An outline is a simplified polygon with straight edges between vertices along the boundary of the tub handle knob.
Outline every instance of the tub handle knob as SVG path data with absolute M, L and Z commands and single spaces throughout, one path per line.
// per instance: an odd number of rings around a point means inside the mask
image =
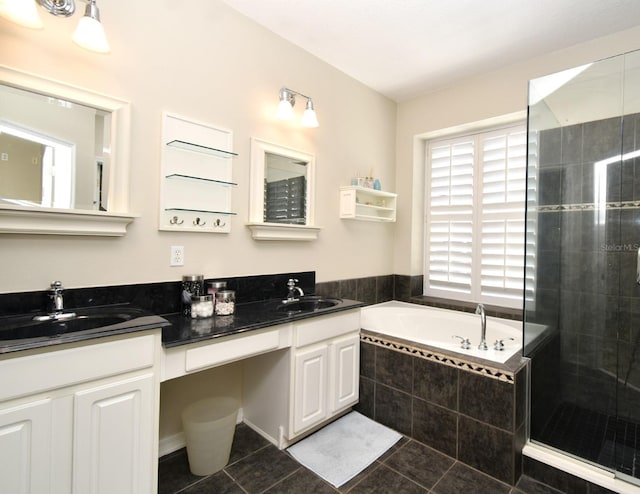
M 460 336 L 457 335 L 453 335 L 452 338 L 459 338 L 461 343 L 461 348 L 464 349 L 470 349 L 471 347 L 471 343 L 469 339 L 468 338 L 464 338 Z
M 494 350 L 501 351 L 503 351 L 505 347 L 505 343 L 504 342 L 505 340 L 509 340 L 513 341 L 516 339 L 512 337 L 508 337 L 510 338 L 499 339 L 501 340 L 496 340 L 494 344 Z

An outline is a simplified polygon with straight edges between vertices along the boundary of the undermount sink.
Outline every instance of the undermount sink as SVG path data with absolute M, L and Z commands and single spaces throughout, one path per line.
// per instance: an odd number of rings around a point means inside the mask
M 292 313 L 313 312 L 318 310 L 330 308 L 335 306 L 342 302 L 342 299 L 332 298 L 327 298 L 319 296 L 305 296 L 292 301 L 283 301 L 276 307 L 276 311 Z
M 47 316 L 38 316 L 28 315 L 8 318 L 0 322 L 0 340 L 18 340 L 36 338 L 50 338 L 72 333 L 105 330 L 113 326 L 121 324 L 149 315 L 142 310 L 130 307 L 94 307 L 96 308 L 76 309 L 62 312 L 58 318 L 54 317 L 43 320 L 38 320 Z

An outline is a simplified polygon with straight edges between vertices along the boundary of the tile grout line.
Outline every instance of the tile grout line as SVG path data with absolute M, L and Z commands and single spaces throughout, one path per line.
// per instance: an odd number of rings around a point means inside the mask
M 229 472 L 226 471 L 226 466 L 225 469 L 223 469 L 224 474 L 234 483 L 234 485 L 238 486 L 244 493 L 249 494 L 247 490 L 233 477 L 231 476 Z

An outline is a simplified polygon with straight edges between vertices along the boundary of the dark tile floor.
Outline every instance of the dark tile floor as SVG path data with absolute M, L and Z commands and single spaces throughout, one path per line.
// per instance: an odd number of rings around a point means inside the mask
M 385 494 L 416 493 L 447 494 L 559 494 L 559 491 L 523 476 L 517 486 L 513 488 L 436 451 L 414 440 L 405 437 L 364 471 L 347 483 L 336 489 L 297 462 L 285 451 L 279 450 L 244 424 L 239 424 L 236 430 L 229 463 L 222 471 L 207 477 L 198 477 L 190 473 L 185 449 L 162 457 L 159 464 L 159 494 L 221 494 L 294 493 L 317 494 L 346 493 L 354 494 L 377 493 Z

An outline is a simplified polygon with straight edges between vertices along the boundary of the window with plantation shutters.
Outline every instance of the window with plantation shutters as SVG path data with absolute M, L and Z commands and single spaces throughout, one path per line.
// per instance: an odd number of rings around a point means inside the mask
M 424 294 L 429 295 L 506 306 L 518 307 L 522 305 L 526 179 L 526 133 L 524 125 L 502 129 L 427 143 L 426 189 L 425 268 Z

